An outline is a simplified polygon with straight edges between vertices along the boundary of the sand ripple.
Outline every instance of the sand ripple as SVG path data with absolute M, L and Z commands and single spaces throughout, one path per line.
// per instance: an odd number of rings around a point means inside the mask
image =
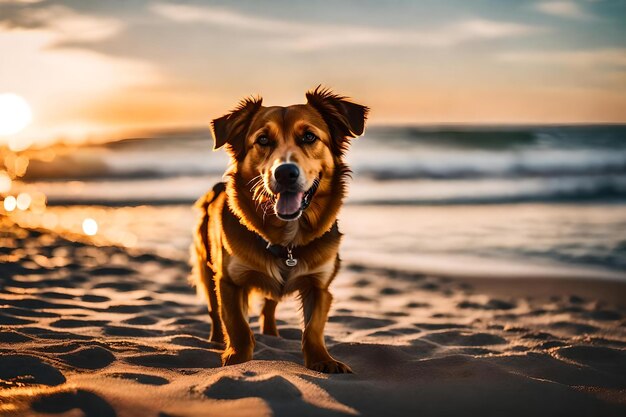
M 354 375 L 324 375 L 302 367 L 300 313 L 296 302 L 282 303 L 278 310 L 280 338 L 258 334 L 258 317 L 253 313 L 250 321 L 257 340 L 254 362 L 225 368 L 220 367 L 221 345 L 209 342 L 210 323 L 203 303 L 186 283 L 189 268 L 184 260 L 166 259 L 154 254 L 130 253 L 121 248 L 93 246 L 50 233 L 19 229 L 4 222 L 0 258 L 0 416 L 35 416 L 60 414 L 95 416 L 254 416 L 258 415 L 299 416 L 363 415 L 367 416 L 446 415 L 541 416 L 561 415 L 626 416 L 626 312 L 622 307 L 582 294 L 559 293 L 548 296 L 495 296 L 474 290 L 471 284 L 453 279 L 347 264 L 334 285 L 335 301 L 326 332 L 330 352 L 353 367 Z

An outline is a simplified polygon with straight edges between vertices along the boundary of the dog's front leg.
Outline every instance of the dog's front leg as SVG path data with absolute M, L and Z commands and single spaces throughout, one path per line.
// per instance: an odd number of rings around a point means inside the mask
M 259 318 L 259 324 L 263 334 L 266 335 L 279 336 L 276 324 L 275 313 L 276 308 L 278 303 L 274 299 L 266 298 L 262 311 Z
M 302 342 L 302 348 L 306 367 L 320 372 L 331 373 L 351 373 L 352 371 L 348 365 L 334 359 L 329 353 L 325 345 L 324 336 L 324 330 L 332 300 L 332 296 L 328 290 L 312 286 L 300 292 L 303 304 L 304 322 L 305 327 Z
M 226 348 L 222 356 L 222 362 L 224 366 L 246 362 L 252 359 L 255 341 L 245 316 L 246 302 L 243 297 L 247 296 L 242 287 L 236 285 L 227 278 L 223 278 L 219 280 L 219 292 L 221 317 L 225 335 Z

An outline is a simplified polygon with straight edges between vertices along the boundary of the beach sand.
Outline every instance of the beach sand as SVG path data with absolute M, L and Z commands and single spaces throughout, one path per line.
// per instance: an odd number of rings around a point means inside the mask
M 185 261 L 108 246 L 96 246 L 87 241 L 42 230 L 21 229 L 5 218 L 0 223 L 0 416 L 267 416 L 456 416 L 626 416 L 626 284 L 604 280 L 490 279 L 445 277 L 346 263 L 332 286 L 335 298 L 326 332 L 330 353 L 353 367 L 354 375 L 325 375 L 302 367 L 300 313 L 295 299 L 278 306 L 280 338 L 259 335 L 256 313 L 250 318 L 257 343 L 253 362 L 220 368 L 220 346 L 208 342 L 210 323 L 204 302 L 187 283 L 189 267 Z

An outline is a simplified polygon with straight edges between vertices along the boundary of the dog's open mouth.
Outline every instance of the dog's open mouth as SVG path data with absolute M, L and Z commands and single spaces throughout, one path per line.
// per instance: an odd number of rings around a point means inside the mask
M 315 179 L 312 186 L 305 192 L 299 191 L 285 191 L 277 194 L 275 209 L 276 215 L 282 220 L 296 220 L 309 205 L 313 196 L 317 190 L 319 184 L 319 180 Z

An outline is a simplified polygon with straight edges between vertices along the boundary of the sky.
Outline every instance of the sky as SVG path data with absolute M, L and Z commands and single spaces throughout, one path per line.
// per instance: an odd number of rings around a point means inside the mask
M 245 96 L 261 94 L 266 105 L 286 105 L 304 102 L 304 92 L 320 83 L 371 107 L 371 123 L 426 124 L 617 123 L 626 121 L 626 0 L 423 0 L 245 1 L 85 0 L 0 0 L 0 93 L 16 93 L 32 105 L 33 123 L 17 135 L 37 141 L 78 137 L 136 128 L 204 126 L 236 105 Z

